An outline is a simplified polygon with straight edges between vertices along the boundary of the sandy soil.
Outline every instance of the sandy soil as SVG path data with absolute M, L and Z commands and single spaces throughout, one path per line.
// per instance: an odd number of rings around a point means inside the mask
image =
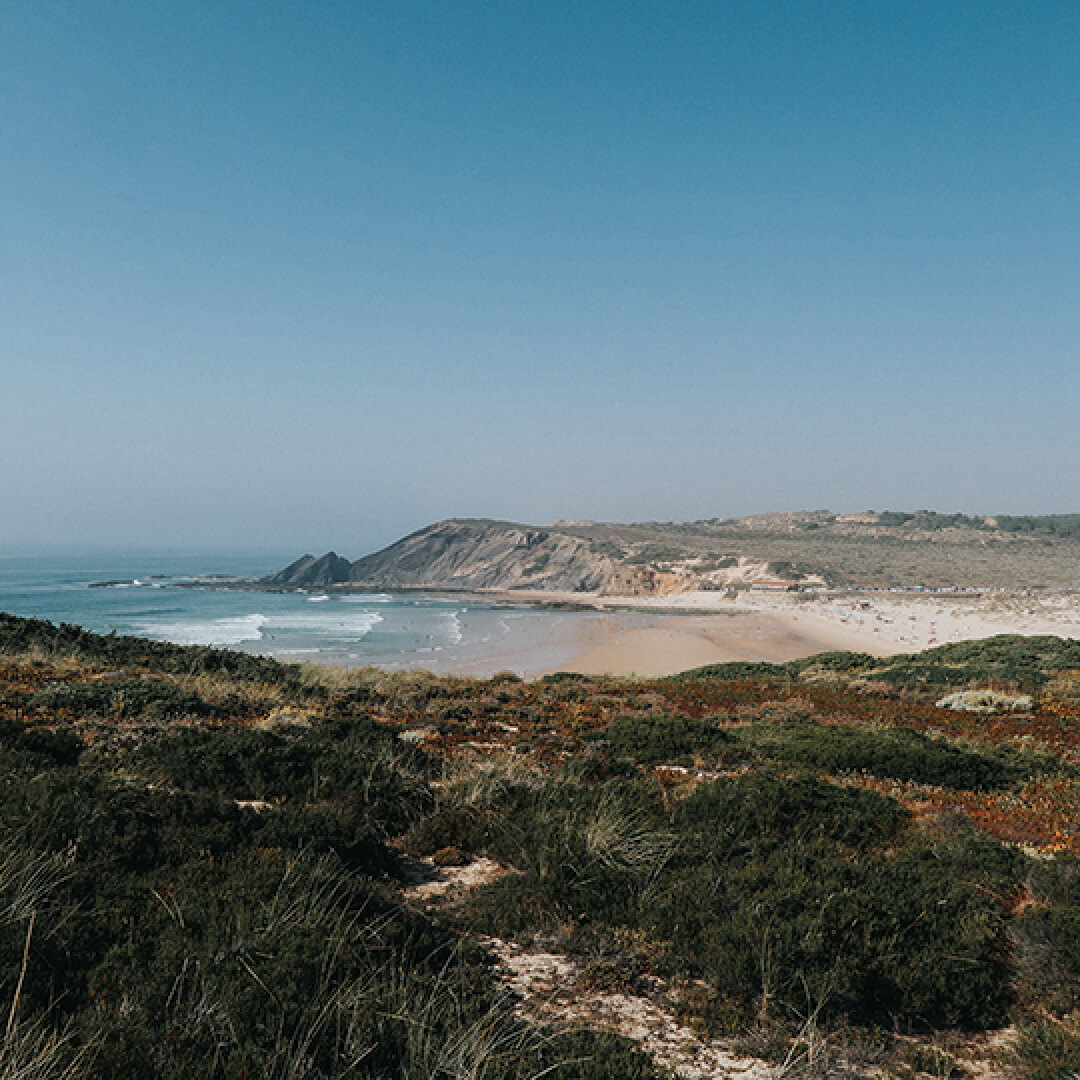
M 672 1005 L 659 980 L 652 980 L 652 996 L 586 989 L 577 982 L 581 973 L 576 963 L 565 955 L 527 948 L 496 938 L 482 939 L 496 956 L 498 976 L 520 1001 L 518 1011 L 522 1016 L 567 1029 L 581 1025 L 615 1031 L 638 1044 L 660 1066 L 687 1080 L 775 1080 L 783 1072 L 760 1060 L 740 1055 L 732 1051 L 731 1040 L 707 1040 L 674 1018 Z
M 568 1030 L 583 1025 L 617 1031 L 651 1054 L 658 1064 L 686 1080 L 774 1080 L 781 1072 L 761 1061 L 734 1053 L 728 1040 L 708 1040 L 679 1022 L 673 1014 L 673 1001 L 661 979 L 642 980 L 646 995 L 608 991 L 582 985 L 580 965 L 569 957 L 539 949 L 527 949 L 501 938 L 485 937 L 480 939 L 496 957 L 496 976 L 516 1002 L 516 1014 Z M 406 900 L 426 906 L 460 902 L 476 887 L 513 872 L 484 857 L 464 867 L 438 869 L 430 858 L 404 860 Z
M 791 625 L 795 620 L 815 633 L 821 628 L 836 628 L 862 644 L 850 646 L 881 655 L 915 651 L 959 641 L 980 639 L 1000 634 L 1047 635 L 1080 639 L 1080 601 L 1071 594 L 993 593 L 970 597 L 924 594 L 865 593 L 839 597 L 822 596 L 799 603 L 793 598 L 764 598 L 759 596 L 739 601 L 740 609 L 761 611 Z

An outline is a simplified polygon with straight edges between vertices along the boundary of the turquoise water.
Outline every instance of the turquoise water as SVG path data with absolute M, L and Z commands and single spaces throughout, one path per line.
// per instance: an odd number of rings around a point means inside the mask
M 0 611 L 75 624 L 103 634 L 111 631 L 181 644 L 197 644 L 232 648 L 293 661 L 312 661 L 356 666 L 372 664 L 390 668 L 422 667 L 437 671 L 470 671 L 482 674 L 503 668 L 522 671 L 553 666 L 570 658 L 574 626 L 589 615 L 505 608 L 427 595 L 270 593 L 226 588 L 185 587 L 214 575 L 253 578 L 273 572 L 291 560 L 292 556 L 156 555 L 152 553 L 106 555 L 0 556 Z M 124 582 L 103 587 L 91 587 L 92 582 Z

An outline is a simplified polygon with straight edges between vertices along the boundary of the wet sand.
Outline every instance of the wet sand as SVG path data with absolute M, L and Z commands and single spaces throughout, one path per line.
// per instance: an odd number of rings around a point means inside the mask
M 509 671 L 528 679 L 559 671 L 646 677 L 669 675 L 708 664 L 736 661 L 782 662 L 836 649 L 851 649 L 864 645 L 857 634 L 841 628 L 792 624 L 765 612 L 674 614 L 633 611 L 555 611 L 522 615 L 507 609 L 504 633 L 495 638 L 424 660 L 404 664 L 438 673 L 487 677 L 498 672 Z

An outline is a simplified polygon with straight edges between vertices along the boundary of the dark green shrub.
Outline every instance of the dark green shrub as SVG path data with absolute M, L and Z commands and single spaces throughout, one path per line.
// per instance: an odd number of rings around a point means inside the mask
M 900 841 L 905 815 L 893 801 L 864 791 L 839 789 L 819 782 L 748 778 L 704 787 L 678 809 L 675 821 L 693 834 L 672 868 L 674 881 L 657 917 L 657 927 L 678 946 L 694 969 L 749 1012 L 764 992 L 797 1006 L 800 994 L 819 998 L 824 1016 L 843 1016 L 862 1023 L 897 1019 L 911 1025 L 976 1026 L 999 1021 L 1008 1002 L 1007 950 L 1000 910 L 984 889 L 968 883 L 966 841 L 932 850 L 914 845 L 889 858 L 882 852 Z
M 473 851 L 477 843 L 484 816 L 478 809 L 466 806 L 447 806 L 440 809 L 416 823 L 405 837 L 405 848 L 409 853 L 421 856 L 431 856 L 441 849 L 451 847 L 467 852 Z
M 840 651 L 835 651 L 815 655 L 808 658 L 793 661 L 784 666 L 794 671 L 800 671 L 810 668 L 825 671 L 847 673 L 877 666 L 880 662 L 879 658 L 864 653 Z
M 155 719 L 209 716 L 213 710 L 196 694 L 166 681 L 137 679 L 114 683 L 64 683 L 49 687 L 31 696 L 27 703 L 28 710 L 39 713 L 57 711 L 80 717 L 105 716 L 128 719 L 146 715 Z
M 27 771 L 34 771 L 44 768 L 76 765 L 84 749 L 84 744 L 77 734 L 69 730 L 53 730 L 26 726 L 17 720 L 0 718 L 0 759 L 7 767 Z
M 730 680 L 734 681 L 753 679 L 775 680 L 785 678 L 788 674 L 784 665 L 764 662 L 737 661 L 704 666 L 669 677 L 673 681 L 683 682 L 697 680 Z
M 640 782 L 573 791 L 558 783 L 541 790 L 511 790 L 487 834 L 488 849 L 520 871 L 474 893 L 465 918 L 474 927 L 510 936 L 557 932 L 571 945 L 590 948 L 631 931 L 665 944 L 661 963 L 670 971 L 705 980 L 717 1009 L 747 1022 L 768 1007 L 784 1017 L 812 1002 L 824 1020 L 948 1027 L 978 1026 L 1000 1022 L 1011 999 L 1004 922 L 994 893 L 1007 894 L 1020 857 L 967 832 L 928 848 L 908 829 L 907 815 L 895 802 L 870 791 L 840 788 L 815 780 L 786 780 L 761 773 L 701 786 L 674 807 L 669 825 L 651 788 Z M 620 856 L 646 835 L 654 841 L 649 857 L 635 865 Z M 602 817 L 610 834 L 605 845 L 586 842 L 587 830 Z M 655 842 L 667 823 L 667 847 Z M 614 823 L 636 818 L 635 826 L 618 829 Z M 604 806 L 619 811 L 603 817 Z
M 610 724 L 604 733 L 613 753 L 641 763 L 672 762 L 700 752 L 726 761 L 739 756 L 739 746 L 735 739 L 714 722 L 698 718 L 648 715 L 622 718 Z
M 931 738 L 907 728 L 866 728 L 847 725 L 761 724 L 738 730 L 739 737 L 761 753 L 778 761 L 808 765 L 829 773 L 862 772 L 877 776 L 970 790 L 993 790 L 1005 787 L 1052 767 L 1053 763 L 1047 758 L 1008 749 L 985 751 L 962 748 L 942 738 Z
M 172 787 L 187 791 L 202 791 L 237 800 L 292 801 L 316 804 L 335 801 L 364 815 L 384 837 L 402 833 L 430 807 L 431 796 L 425 782 L 427 763 L 421 751 L 403 746 L 389 730 L 366 718 L 321 721 L 310 727 L 285 727 L 268 731 L 242 728 L 184 729 L 144 747 L 133 756 L 134 764 Z
M 949 665 L 932 662 L 928 659 L 924 660 L 897 663 L 890 667 L 872 672 L 874 679 L 904 690 L 932 689 L 937 690 L 985 683 L 990 677 L 989 668 L 979 665 Z M 1041 680 L 1045 677 L 1037 676 Z

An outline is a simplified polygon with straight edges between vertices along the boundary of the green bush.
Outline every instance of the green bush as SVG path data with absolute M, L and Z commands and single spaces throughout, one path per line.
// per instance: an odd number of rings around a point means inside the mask
M 893 801 L 871 792 L 840 788 L 815 780 L 786 780 L 758 774 L 701 786 L 675 806 L 669 822 L 654 789 L 643 782 L 607 784 L 574 793 L 561 785 L 510 792 L 488 834 L 488 848 L 520 871 L 474 893 L 465 916 L 472 926 L 510 936 L 559 931 L 571 946 L 592 947 L 605 938 L 615 950 L 628 931 L 665 944 L 662 967 L 706 982 L 724 1015 L 741 1015 L 746 1023 L 770 1005 L 784 1016 L 812 1001 L 823 1019 L 919 1026 L 970 1027 L 1000 1022 L 1011 999 L 1004 923 L 991 892 L 1011 880 L 1015 868 L 999 845 L 966 836 L 929 848 L 907 827 L 907 814 Z M 588 829 L 604 816 L 609 825 L 605 844 L 588 843 Z M 636 862 L 626 855 L 640 848 Z
M 456 848 L 465 852 L 473 852 L 481 832 L 484 816 L 476 807 L 448 806 L 440 809 L 416 823 L 409 832 L 405 842 L 406 850 L 413 854 L 421 856 L 433 856 L 437 851 L 447 848 Z
M 777 761 L 808 765 L 827 773 L 862 772 L 876 776 L 969 790 L 997 790 L 1055 766 L 1048 758 L 1005 748 L 988 751 L 961 748 L 942 738 L 931 738 L 907 728 L 865 728 L 848 725 L 756 724 L 738 731 L 738 736 L 761 753 Z
M 671 681 L 768 679 L 779 680 L 796 678 L 806 672 L 819 670 L 862 675 L 906 691 L 983 685 L 992 680 L 1034 690 L 1048 681 L 1049 672 L 1080 668 L 1080 642 L 1048 636 L 1000 635 L 992 638 L 944 645 L 916 654 L 904 654 L 884 659 L 861 653 L 831 652 L 780 664 L 739 662 L 711 665 L 672 676 Z
M 67 732 L 53 733 L 5 720 L 0 732 L 6 763 L 0 806 L 0 996 L 9 1001 L 29 942 L 16 1036 L 37 1024 L 67 1026 L 72 1054 L 89 1037 L 95 1051 L 81 1063 L 78 1075 L 106 1079 L 266 1076 L 294 1066 L 321 1077 L 408 1075 L 482 1075 L 493 1080 L 520 1080 L 543 1073 L 578 1080 L 607 1076 L 643 1080 L 656 1075 L 646 1057 L 612 1035 L 541 1033 L 518 1021 L 499 1000 L 485 953 L 400 904 L 381 882 L 395 863 L 380 836 L 405 827 L 431 796 L 416 794 L 423 756 L 402 756 L 392 734 L 369 723 L 330 722 L 302 732 L 182 731 L 131 757 L 130 767 L 148 769 L 156 762 L 169 784 L 113 779 L 90 756 L 78 756 Z M 261 785 L 273 804 L 261 812 L 237 806 L 235 795 Z
M 323 720 L 310 727 L 283 727 L 271 731 L 240 728 L 184 729 L 141 747 L 132 757 L 135 767 L 179 790 L 210 792 L 225 798 L 318 804 L 332 799 L 361 809 L 385 837 L 404 832 L 432 803 L 426 783 L 427 763 L 421 751 L 403 746 L 389 730 L 366 718 Z
M 13 719 L 0 717 L 0 764 L 12 769 L 35 772 L 43 768 L 76 765 L 84 749 L 83 741 L 73 731 L 31 727 Z
M 697 718 L 647 715 L 647 716 L 620 718 L 606 728 L 603 734 L 614 754 L 624 756 L 638 763 L 670 762 L 701 753 L 725 760 L 738 754 L 739 748 L 734 738 L 713 721 Z
M 60 683 L 31 695 L 25 705 L 29 712 L 40 713 L 59 712 L 84 718 L 113 716 L 117 718 L 129 719 L 147 716 L 158 720 L 209 716 L 214 710 L 195 693 L 167 681 L 135 679 L 120 682 Z
M 785 665 L 764 662 L 736 661 L 710 665 L 694 669 L 669 677 L 671 681 L 682 682 L 698 680 L 729 680 L 733 681 L 755 679 L 782 679 L 789 676 Z

